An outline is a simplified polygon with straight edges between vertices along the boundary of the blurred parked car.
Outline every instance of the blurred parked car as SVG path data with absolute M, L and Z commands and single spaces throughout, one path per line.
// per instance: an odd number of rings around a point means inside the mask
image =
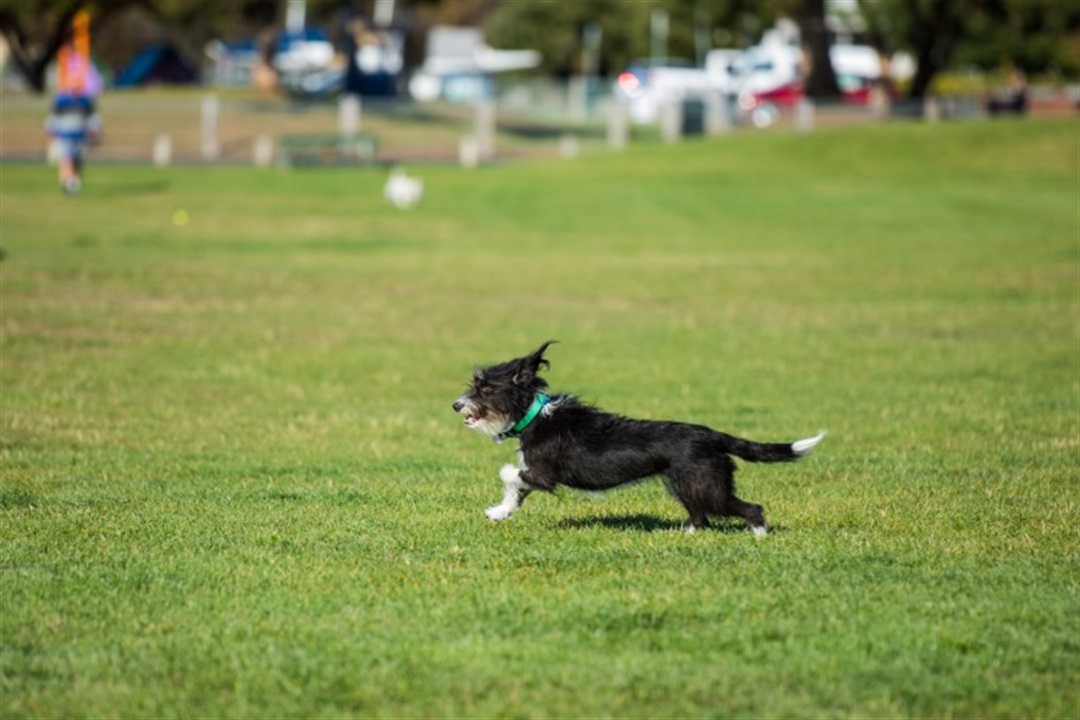
M 630 119 L 636 124 L 649 124 L 657 121 L 661 105 L 701 97 L 710 91 L 709 80 L 704 70 L 685 60 L 674 58 L 657 59 L 643 59 L 635 61 L 617 77 L 614 89 L 616 97 L 628 102 Z
M 758 127 L 767 127 L 775 122 L 782 110 L 792 108 L 803 99 L 804 54 L 797 40 L 786 33 L 772 30 L 766 32 L 760 44 L 743 50 L 715 50 L 707 53 L 705 70 L 711 86 L 730 98 L 734 98 L 740 121 L 749 122 Z
M 532 50 L 496 50 L 486 45 L 482 31 L 478 28 L 464 28 L 437 26 L 429 32 L 426 60 L 409 81 L 409 91 L 413 98 L 424 103 L 441 98 L 453 102 L 469 102 L 484 97 L 491 97 L 494 91 L 493 74 L 533 68 L 540 64 L 541 58 L 539 52 Z
M 717 49 L 707 53 L 704 68 L 698 68 L 683 59 L 637 60 L 616 78 L 614 94 L 629 104 L 631 120 L 639 124 L 656 122 L 662 104 L 702 98 L 709 93 L 719 93 L 725 100 L 733 121 L 764 127 L 772 125 L 784 111 L 792 109 L 803 100 L 806 59 L 797 34 L 786 28 L 780 27 L 766 32 L 759 44 L 745 49 Z M 830 58 L 846 103 L 868 105 L 872 86 L 886 84 L 887 76 L 907 71 L 910 64 L 901 56 L 889 61 L 883 59 L 873 47 L 839 44 L 830 47 Z

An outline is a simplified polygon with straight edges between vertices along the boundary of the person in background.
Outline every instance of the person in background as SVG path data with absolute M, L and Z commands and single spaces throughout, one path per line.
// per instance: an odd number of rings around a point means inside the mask
M 1018 68 L 1013 68 L 1010 73 L 1007 87 L 1002 91 L 992 95 L 987 102 L 987 109 L 990 115 L 1009 113 L 1022 115 L 1027 111 L 1028 100 L 1027 79 L 1023 71 Z
M 63 45 L 58 54 L 57 91 L 46 124 L 46 130 L 56 145 L 58 157 L 58 175 L 62 191 L 68 194 L 78 193 L 82 184 L 82 169 L 87 145 L 97 141 L 102 127 L 102 120 L 96 109 L 95 99 L 103 84 L 90 59 L 89 44 L 89 15 L 83 11 L 74 18 L 72 39 Z
M 82 181 L 82 168 L 87 144 L 96 140 L 100 132 L 102 121 L 96 111 L 93 98 L 83 95 L 65 93 L 61 92 L 56 95 L 47 122 L 47 130 L 58 146 L 58 173 L 61 189 L 68 194 L 74 194 L 80 190 Z

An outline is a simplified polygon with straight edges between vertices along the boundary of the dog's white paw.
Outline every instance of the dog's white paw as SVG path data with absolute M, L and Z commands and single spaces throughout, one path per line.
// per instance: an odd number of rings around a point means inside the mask
M 520 469 L 511 464 L 506 464 L 499 470 L 499 475 L 503 482 L 507 484 L 518 483 L 520 476 Z
M 508 519 L 513 514 L 513 510 L 508 508 L 503 505 L 497 505 L 486 509 L 485 514 L 490 521 L 497 522 Z
M 767 537 L 768 533 L 768 526 L 752 526 L 752 529 L 755 536 L 759 538 Z

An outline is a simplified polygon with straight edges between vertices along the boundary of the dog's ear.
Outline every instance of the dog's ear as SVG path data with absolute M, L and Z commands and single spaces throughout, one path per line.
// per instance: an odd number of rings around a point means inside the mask
M 556 340 L 550 340 L 545 342 L 525 359 L 527 363 L 535 372 L 539 372 L 541 366 L 550 367 L 550 363 L 543 356 L 549 346 L 556 343 Z
M 548 347 L 556 342 L 555 340 L 549 340 L 541 345 L 537 350 L 525 357 L 521 358 L 516 362 L 518 366 L 513 378 L 513 382 L 518 385 L 528 385 L 532 383 L 542 366 L 546 367 L 550 367 L 550 363 L 542 356 Z

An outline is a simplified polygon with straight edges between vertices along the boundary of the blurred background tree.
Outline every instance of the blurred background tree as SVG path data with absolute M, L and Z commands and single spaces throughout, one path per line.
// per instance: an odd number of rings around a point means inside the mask
M 624 0 L 579 0 L 572 2 L 557 0 L 514 0 L 501 2 L 486 24 L 489 41 L 497 47 L 517 47 L 537 49 L 543 56 L 542 70 L 557 77 L 566 77 L 581 72 L 582 33 L 586 24 L 593 23 L 602 28 L 599 70 L 601 75 L 609 75 L 625 69 L 634 60 L 649 57 L 651 52 L 650 19 L 653 10 L 664 10 L 668 15 L 667 57 L 697 60 L 698 50 L 695 33 L 704 28 L 708 44 L 716 46 L 747 47 L 758 40 L 762 31 L 776 19 L 773 3 L 743 0 L 650 0 L 643 2 L 628 2 Z
M 114 67 L 127 61 L 138 49 L 139 43 L 167 40 L 192 57 L 200 57 L 206 41 L 230 32 L 251 33 L 280 22 L 285 4 L 272 0 L 94 0 L 0 0 L 0 30 L 8 44 L 13 62 L 32 90 L 44 92 L 47 71 L 60 46 L 69 35 L 72 17 L 83 7 L 90 11 L 93 54 L 107 67 Z
M 990 72 L 1008 65 L 1032 74 L 1048 73 L 1073 78 L 1080 76 L 1080 3 L 1063 0 L 858 0 L 859 9 L 866 20 L 873 43 L 887 51 L 906 50 L 914 56 L 917 66 L 910 90 L 911 97 L 922 97 L 930 92 L 934 78 L 942 71 L 959 68 L 972 68 Z
M 665 10 L 668 17 L 667 55 L 700 62 L 704 47 L 744 48 L 759 41 L 762 33 L 783 15 L 799 23 L 811 60 L 807 88 L 812 97 L 837 96 L 838 90 L 827 56 L 826 14 L 831 0 L 397 0 L 396 16 L 409 34 L 408 61 L 420 62 L 427 29 L 435 25 L 482 25 L 493 47 L 538 49 L 543 55 L 542 73 L 564 78 L 582 71 L 582 30 L 591 23 L 602 29 L 599 64 L 600 75 L 616 74 L 635 59 L 650 56 L 650 17 L 654 9 Z M 1031 74 L 1056 73 L 1069 78 L 1080 76 L 1080 3 L 1073 0 L 853 0 L 866 23 L 868 39 L 884 51 L 907 50 L 919 63 L 909 94 L 925 96 L 939 72 L 964 66 L 991 71 L 1007 63 Z M 48 69 L 76 11 L 85 6 L 91 10 L 94 54 L 106 68 L 116 68 L 131 58 L 140 43 L 167 40 L 192 58 L 201 58 L 207 40 L 236 40 L 262 36 L 282 26 L 287 0 L 0 0 L 0 29 L 8 43 L 13 63 L 34 90 L 44 91 Z M 369 17 L 375 0 L 306 0 L 309 22 L 332 26 L 345 13 Z
M 634 59 L 649 56 L 649 16 L 653 9 L 667 10 L 670 20 L 668 55 L 694 60 L 696 32 L 703 23 L 712 46 L 742 48 L 758 42 L 763 31 L 784 15 L 797 22 L 810 59 L 806 90 L 811 97 L 840 97 L 840 90 L 828 59 L 827 0 L 577 0 L 506 0 L 496 4 L 487 22 L 488 37 L 498 46 L 538 48 L 544 56 L 544 70 L 561 78 L 580 71 L 581 28 L 591 21 L 602 26 L 601 74 L 610 74 L 626 67 Z M 866 21 L 868 41 L 887 54 L 902 50 L 911 53 L 917 62 L 917 72 L 909 91 L 912 97 L 924 97 L 938 74 L 945 70 L 972 67 L 989 72 L 1008 64 L 1031 74 L 1051 73 L 1074 79 L 1080 75 L 1080 3 L 1069 0 L 859 0 L 853 5 Z

